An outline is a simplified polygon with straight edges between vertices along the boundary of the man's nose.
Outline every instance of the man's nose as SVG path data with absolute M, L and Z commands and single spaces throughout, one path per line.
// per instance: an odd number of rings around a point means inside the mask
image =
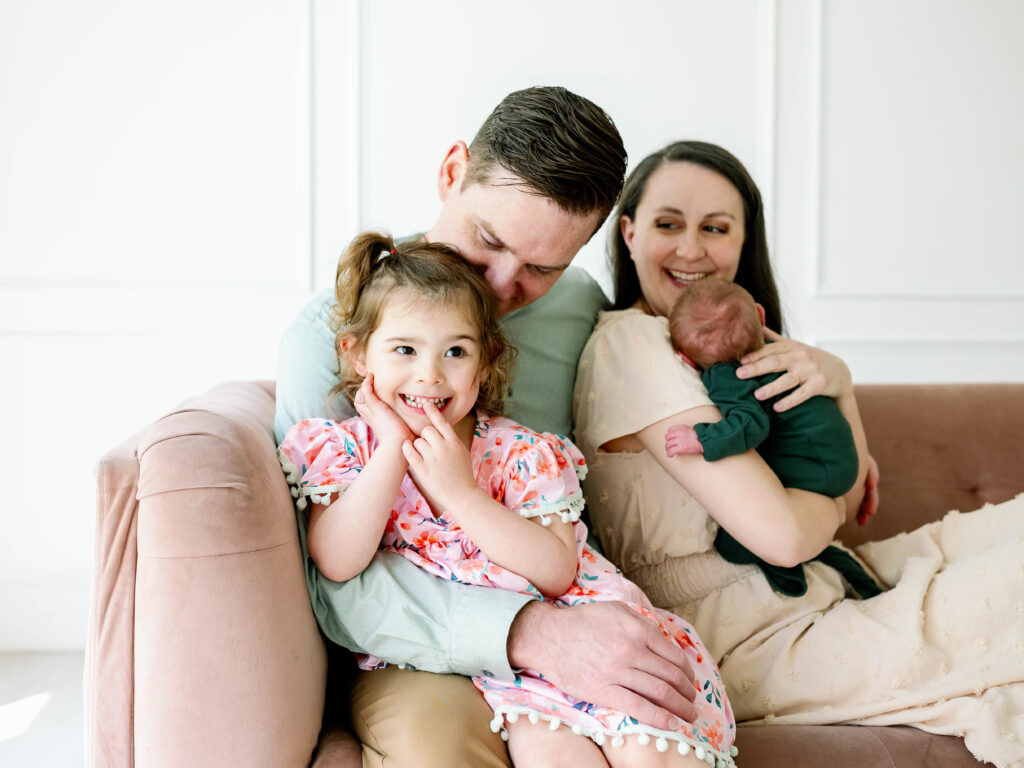
M 497 258 L 489 265 L 485 273 L 485 278 L 499 300 L 508 300 L 514 296 L 518 267 L 514 260 L 509 258 Z

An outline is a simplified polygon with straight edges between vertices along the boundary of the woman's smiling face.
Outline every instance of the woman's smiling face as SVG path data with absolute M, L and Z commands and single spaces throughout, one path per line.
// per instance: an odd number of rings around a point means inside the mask
M 651 173 L 633 219 L 624 215 L 620 221 L 621 232 L 637 271 L 644 300 L 655 315 L 666 316 L 677 295 L 689 284 L 710 276 L 732 281 L 736 276 L 745 235 L 745 220 L 743 202 L 739 192 L 724 176 L 697 164 L 677 161 L 664 164 Z

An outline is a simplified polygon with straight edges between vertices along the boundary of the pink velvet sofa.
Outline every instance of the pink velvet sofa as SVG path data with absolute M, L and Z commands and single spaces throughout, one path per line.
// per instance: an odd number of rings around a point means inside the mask
M 97 768 L 129 766 L 234 766 L 298 768 L 309 765 L 318 737 L 326 676 L 325 651 L 307 597 L 291 499 L 277 462 L 272 434 L 274 391 L 272 383 L 227 383 L 185 403 L 105 455 L 99 462 L 95 568 L 85 678 L 87 762 Z M 1024 455 L 1024 384 L 974 384 L 970 385 L 879 385 L 858 387 L 858 397 L 871 448 L 881 468 L 881 511 L 868 527 L 843 529 L 840 537 L 850 545 L 907 531 L 954 508 L 965 510 L 1008 499 L 1021 490 L 1020 457 Z M 902 727 L 812 726 L 741 726 L 738 739 L 742 768 L 899 766 L 903 768 L 977 768 L 960 740 Z

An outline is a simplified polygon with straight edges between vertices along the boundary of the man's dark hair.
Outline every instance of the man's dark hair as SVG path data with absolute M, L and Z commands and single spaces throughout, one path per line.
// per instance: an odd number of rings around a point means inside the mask
M 596 104 L 562 87 L 533 87 L 511 93 L 501 101 L 479 129 L 469 148 L 470 158 L 464 184 L 495 183 L 496 168 L 501 167 L 531 191 L 551 200 L 563 211 L 579 216 L 599 212 L 602 223 L 615 204 L 624 180 L 627 156 L 621 137 L 611 118 Z

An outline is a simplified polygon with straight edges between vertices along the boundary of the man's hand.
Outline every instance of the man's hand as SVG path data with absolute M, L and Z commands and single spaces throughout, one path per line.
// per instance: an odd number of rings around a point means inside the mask
M 680 719 L 692 723 L 694 715 L 693 701 L 696 693 L 692 668 L 683 650 L 663 633 L 655 622 L 619 602 L 598 602 L 567 608 L 557 608 L 538 601 L 524 607 L 513 622 L 508 639 L 508 658 L 513 667 L 528 667 L 541 673 L 561 690 L 578 699 L 613 708 L 662 730 L 677 730 Z
M 698 438 L 694 427 L 687 425 L 673 425 L 667 430 L 665 441 L 665 448 L 668 458 L 684 454 L 703 454 L 703 447 Z

